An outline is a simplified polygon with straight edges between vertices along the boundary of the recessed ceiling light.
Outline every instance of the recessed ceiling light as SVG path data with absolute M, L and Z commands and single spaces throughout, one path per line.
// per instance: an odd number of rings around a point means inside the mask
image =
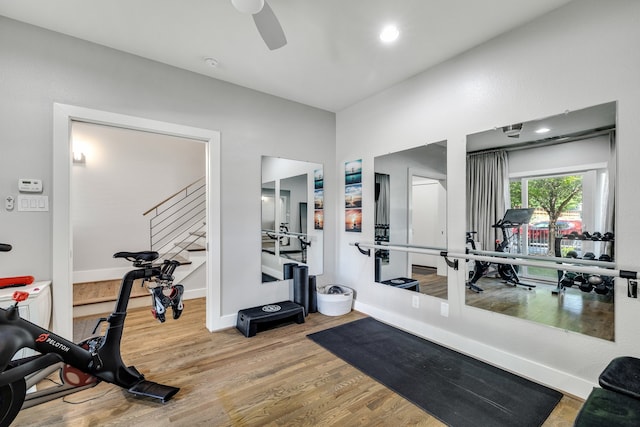
M 538 129 L 534 132 L 540 134 L 549 132 L 550 130 L 549 128 L 543 127 Z
M 381 41 L 385 43 L 390 43 L 394 41 L 398 38 L 399 34 L 399 31 L 396 26 L 392 25 L 387 25 L 389 26 L 384 27 L 379 36 Z

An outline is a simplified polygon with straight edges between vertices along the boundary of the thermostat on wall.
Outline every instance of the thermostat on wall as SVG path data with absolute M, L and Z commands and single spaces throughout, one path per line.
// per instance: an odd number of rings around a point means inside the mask
M 18 180 L 18 189 L 20 192 L 37 193 L 42 193 L 42 180 L 38 179 L 22 179 L 22 178 Z

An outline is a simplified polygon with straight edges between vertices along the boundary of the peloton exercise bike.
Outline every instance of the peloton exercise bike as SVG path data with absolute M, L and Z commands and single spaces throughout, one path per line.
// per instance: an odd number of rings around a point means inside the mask
M 172 273 L 180 262 L 167 260 L 157 266 L 151 263 L 160 256 L 156 251 L 118 252 L 113 258 L 123 258 L 133 263 L 134 269 L 126 273 L 122 280 L 115 308 L 109 317 L 99 319 L 93 333 L 95 334 L 102 322 L 108 322 L 105 335 L 94 336 L 76 344 L 20 317 L 18 304 L 30 296 L 27 292 L 16 291 L 13 295 L 14 304 L 6 309 L 0 307 L 0 427 L 9 426 L 20 410 L 94 386 L 101 381 L 117 385 L 136 395 L 154 398 L 164 403 L 178 392 L 179 388 L 148 381 L 134 366 L 126 366 L 121 358 L 120 347 L 129 297 L 135 280 L 154 283 L 154 287 L 148 286 L 152 292 L 154 317 L 163 323 L 166 309 L 171 306 L 174 319 L 180 318 L 183 308 L 183 285 L 174 285 Z M 58 385 L 27 393 L 30 388 L 58 371 L 59 375 Z M 30 348 L 41 354 L 14 360 L 10 360 L 22 348 Z M 0 243 L 0 252 L 11 251 L 11 245 Z M 162 289 L 169 290 L 169 295 L 163 294 Z
M 519 209 L 508 209 L 502 219 L 492 226 L 494 228 L 500 228 L 502 235 L 502 241 L 496 240 L 495 252 L 509 253 L 509 249 L 512 242 L 516 242 L 519 236 L 520 228 L 523 224 L 528 224 L 533 213 L 534 208 L 523 208 Z M 521 282 L 518 276 L 518 267 L 510 264 L 501 264 L 495 263 L 498 274 L 505 282 L 514 286 L 522 286 L 530 289 L 537 286 Z M 481 292 L 484 290 L 477 285 L 478 280 L 492 271 L 490 262 L 475 260 L 472 272 L 469 273 L 469 280 L 466 287 L 475 292 Z M 475 242 L 472 235 L 478 232 L 472 231 L 466 233 L 466 242 L 470 247 L 472 251 L 476 250 Z

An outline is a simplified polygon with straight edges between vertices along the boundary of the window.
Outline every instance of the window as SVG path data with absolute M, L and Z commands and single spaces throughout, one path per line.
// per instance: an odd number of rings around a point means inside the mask
M 562 240 L 561 254 L 555 254 L 555 237 L 572 235 L 577 236 L 583 233 L 583 215 L 582 211 L 584 190 L 582 173 L 574 174 L 547 176 L 525 177 L 510 181 L 510 201 L 512 207 L 525 207 L 536 208 L 529 223 L 520 234 L 519 252 L 531 255 L 548 256 L 562 256 L 580 244 L 580 240 Z M 522 270 L 522 276 L 542 279 L 557 280 L 555 270 L 528 267 Z

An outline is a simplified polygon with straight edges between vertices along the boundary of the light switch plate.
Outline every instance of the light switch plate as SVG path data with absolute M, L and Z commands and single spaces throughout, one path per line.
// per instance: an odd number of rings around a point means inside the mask
M 49 205 L 48 196 L 34 195 L 19 195 L 17 199 L 17 205 L 18 211 L 29 212 L 45 212 L 49 211 Z

